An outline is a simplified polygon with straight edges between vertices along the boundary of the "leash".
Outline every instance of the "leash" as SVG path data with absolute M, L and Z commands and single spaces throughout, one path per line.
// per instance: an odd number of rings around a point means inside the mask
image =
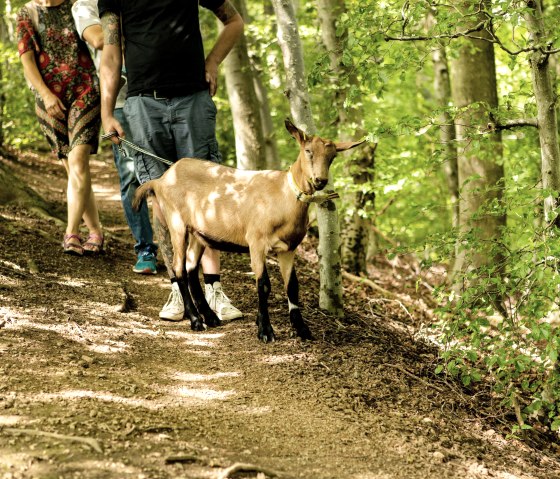
M 291 189 L 295 194 L 297 200 L 307 204 L 312 203 L 316 203 L 321 204 L 327 201 L 332 200 L 339 198 L 338 192 L 330 191 L 323 191 L 319 192 L 317 191 L 312 194 L 304 193 L 295 180 L 291 171 L 291 166 L 288 171 L 288 183 Z
M 175 164 L 169 160 L 160 157 L 150 152 L 127 140 L 118 136 L 117 132 L 111 132 L 101 136 L 102 141 L 110 138 L 115 137 L 121 142 L 117 145 L 121 154 L 124 155 L 126 154 L 122 146 L 123 143 L 133 149 L 143 154 L 150 156 L 159 161 L 170 166 Z

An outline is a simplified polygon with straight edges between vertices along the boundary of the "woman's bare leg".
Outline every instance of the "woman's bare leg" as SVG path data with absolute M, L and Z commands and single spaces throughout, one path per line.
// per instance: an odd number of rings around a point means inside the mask
M 83 217 L 91 233 L 101 235 L 102 233 L 96 204 L 91 184 L 91 178 L 89 166 L 89 154 L 91 149 L 91 145 L 77 145 L 69 152 L 67 163 L 68 178 L 67 197 L 68 221 L 66 234 L 78 234 L 81 221 Z

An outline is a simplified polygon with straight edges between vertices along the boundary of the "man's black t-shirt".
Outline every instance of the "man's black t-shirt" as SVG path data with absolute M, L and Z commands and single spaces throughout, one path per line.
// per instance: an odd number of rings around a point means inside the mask
M 112 12 L 120 15 L 122 22 L 122 33 L 124 38 L 125 63 L 128 76 L 128 96 L 133 96 L 143 92 L 160 91 L 165 95 L 169 91 L 184 95 L 207 89 L 208 85 L 205 79 L 205 59 L 198 15 L 199 0 L 98 0 L 100 18 L 106 12 Z M 214 11 L 223 4 L 225 0 L 200 0 L 200 5 Z

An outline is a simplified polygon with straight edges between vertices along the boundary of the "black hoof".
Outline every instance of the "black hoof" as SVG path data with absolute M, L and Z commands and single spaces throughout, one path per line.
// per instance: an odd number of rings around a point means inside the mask
M 204 331 L 206 328 L 202 319 L 203 318 L 191 318 L 191 330 L 196 331 Z
M 296 331 L 297 336 L 303 340 L 312 340 L 314 339 L 312 334 L 307 325 L 302 325 L 304 326 L 299 327 Z
M 204 322 L 208 327 L 212 328 L 216 327 L 221 326 L 222 323 L 218 316 L 212 310 L 208 310 L 210 311 L 204 314 Z
M 273 330 L 271 327 L 266 330 L 267 331 L 263 330 L 258 332 L 258 336 L 259 340 L 266 344 L 266 343 L 273 342 L 276 340 L 275 335 Z

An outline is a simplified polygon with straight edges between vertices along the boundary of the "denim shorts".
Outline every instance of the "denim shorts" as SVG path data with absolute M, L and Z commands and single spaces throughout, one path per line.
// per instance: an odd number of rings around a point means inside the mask
M 127 99 L 124 106 L 124 113 L 130 127 L 130 135 L 128 139 L 140 147 L 172 162 L 187 157 L 203 159 L 221 163 L 221 156 L 215 134 L 216 126 L 216 107 L 208 91 L 204 90 L 190 95 L 165 99 L 156 99 L 150 96 L 134 96 Z M 135 171 L 140 183 L 159 178 L 170 166 L 148 155 L 135 152 L 134 157 Z

